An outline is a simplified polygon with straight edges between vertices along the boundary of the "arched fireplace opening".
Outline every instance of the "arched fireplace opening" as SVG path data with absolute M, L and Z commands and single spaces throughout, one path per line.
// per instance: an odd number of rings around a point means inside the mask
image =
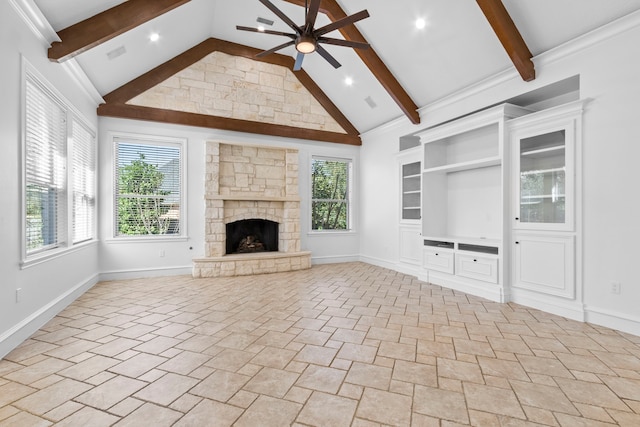
M 226 224 L 226 254 L 231 254 L 278 251 L 279 228 L 279 224 L 273 221 L 261 219 L 249 219 L 245 220 L 241 220 Z

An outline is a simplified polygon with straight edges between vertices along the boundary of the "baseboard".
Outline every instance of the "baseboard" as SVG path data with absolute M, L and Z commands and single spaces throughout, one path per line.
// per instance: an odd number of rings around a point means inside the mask
M 77 285 L 43 307 L 7 331 L 0 335 L 0 359 L 1 359 L 41 328 L 54 317 L 70 304 L 83 294 L 94 286 L 99 280 L 99 275 L 95 274 Z
M 589 306 L 585 306 L 585 321 L 594 324 L 610 328 L 637 336 L 640 336 L 640 317 L 627 315 L 596 307 Z
M 358 258 L 359 261 L 380 267 L 385 268 L 392 270 L 397 271 L 397 264 L 381 259 L 368 256 L 360 255 Z
M 190 264 L 190 266 L 162 267 L 142 269 L 117 270 L 104 272 L 99 274 L 100 281 L 124 280 L 133 279 L 154 277 L 187 275 L 192 275 L 193 268 Z
M 585 310 L 583 304 L 572 300 L 565 300 L 560 297 L 548 297 L 536 294 L 521 289 L 511 288 L 510 301 L 528 307 L 574 320 L 584 322 L 585 320 Z
M 429 283 L 465 293 L 471 295 L 483 298 L 496 302 L 502 302 L 502 298 L 500 286 L 488 283 L 480 285 L 469 282 L 464 282 L 451 277 L 454 277 L 437 272 L 429 271 L 428 277 Z
M 329 256 L 315 257 L 314 258 L 312 254 L 311 261 L 312 265 L 328 264 L 339 263 L 356 262 L 360 260 L 360 257 L 357 255 L 335 256 Z
M 419 278 L 421 274 L 422 274 L 424 269 L 421 266 L 417 265 L 412 265 L 403 263 L 399 263 L 395 266 L 394 270 L 407 275 L 414 276 L 414 277 Z

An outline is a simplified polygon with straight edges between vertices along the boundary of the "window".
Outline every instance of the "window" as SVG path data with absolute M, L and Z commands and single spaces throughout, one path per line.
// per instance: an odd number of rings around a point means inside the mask
M 115 237 L 136 236 L 178 236 L 183 233 L 182 172 L 182 144 L 178 142 L 156 141 L 144 141 L 133 138 L 118 137 L 114 139 L 116 155 L 115 174 Z
M 79 116 L 63 99 L 48 88 L 29 65 L 25 63 L 24 146 L 24 202 L 23 207 L 24 231 L 24 261 L 34 256 L 42 256 L 94 238 L 95 194 L 95 138 L 91 130 L 80 121 Z
M 311 210 L 312 230 L 348 230 L 352 227 L 350 223 L 351 197 L 352 165 L 351 160 L 313 157 L 312 162 L 312 206 Z
M 95 213 L 96 197 L 95 190 L 96 186 L 95 179 L 96 170 L 95 139 L 90 131 L 75 119 L 72 123 L 72 165 L 73 187 L 73 244 L 78 243 L 92 239 L 94 235 L 95 225 Z

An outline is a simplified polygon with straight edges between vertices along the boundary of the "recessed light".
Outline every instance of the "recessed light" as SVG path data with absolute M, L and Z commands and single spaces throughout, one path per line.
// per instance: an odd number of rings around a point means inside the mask
M 427 22 L 425 18 L 419 17 L 421 18 L 417 18 L 415 22 L 415 27 L 418 29 L 423 29 L 427 26 Z
M 263 25 L 259 25 L 257 28 L 259 32 L 264 32 L 265 28 Z
M 155 42 L 159 40 L 160 37 L 159 34 L 154 32 L 149 35 L 149 39 L 151 42 Z
M 352 86 L 354 82 L 352 77 L 347 76 L 344 80 L 344 84 L 347 86 Z

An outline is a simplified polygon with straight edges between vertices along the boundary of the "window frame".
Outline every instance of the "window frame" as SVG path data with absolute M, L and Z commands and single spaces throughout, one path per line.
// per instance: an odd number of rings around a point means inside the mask
M 111 231 L 110 236 L 107 240 L 111 243 L 140 242 L 177 241 L 188 241 L 187 188 L 187 138 L 119 132 L 110 135 L 113 164 L 111 173 L 112 185 Z M 119 142 L 136 145 L 163 146 L 175 147 L 179 149 L 180 173 L 180 194 L 179 233 L 173 234 L 122 235 L 118 235 L 118 170 L 118 146 Z
M 334 235 L 341 234 L 351 234 L 355 233 L 354 212 L 354 205 L 353 201 L 354 197 L 355 179 L 355 160 L 350 157 L 341 157 L 321 155 L 311 155 L 309 165 L 309 215 L 308 222 L 310 235 L 325 234 L 330 234 Z M 342 162 L 347 164 L 347 169 L 348 173 L 347 180 L 346 203 L 347 209 L 347 229 L 313 229 L 313 203 L 316 201 L 329 200 L 327 199 L 314 199 L 313 177 L 312 179 L 313 163 L 317 160 L 321 160 L 333 162 Z
M 20 171 L 20 232 L 21 236 L 20 251 L 20 268 L 27 268 L 81 249 L 87 246 L 97 244 L 97 216 L 98 212 L 97 189 L 98 162 L 97 137 L 97 132 L 94 126 L 33 66 L 22 56 L 21 89 L 21 109 L 20 142 L 21 146 Z M 57 210 L 59 227 L 56 231 L 58 241 L 54 244 L 31 251 L 27 248 L 27 144 L 27 84 L 32 84 L 44 93 L 47 98 L 56 104 L 62 109 L 65 119 L 63 142 L 65 154 L 62 162 L 64 170 L 62 174 L 66 182 L 61 190 L 64 200 Z M 74 225 L 73 194 L 74 190 L 73 159 L 74 154 L 73 127 L 76 123 L 81 126 L 89 133 L 91 140 L 90 152 L 94 166 L 93 171 L 93 183 L 92 188 L 95 199 L 92 208 L 93 219 L 89 238 L 74 243 L 73 229 Z

